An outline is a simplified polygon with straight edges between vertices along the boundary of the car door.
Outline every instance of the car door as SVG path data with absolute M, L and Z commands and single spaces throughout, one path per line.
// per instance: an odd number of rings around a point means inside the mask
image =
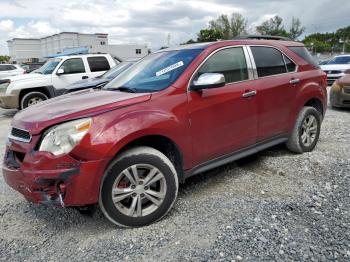
M 251 93 L 252 84 L 250 80 L 252 77 L 251 70 L 249 70 L 251 65 L 244 46 L 237 47 L 228 47 L 214 51 L 198 69 L 192 78 L 192 82 L 197 80 L 202 73 L 222 73 L 225 77 L 226 85 L 222 87 L 188 92 L 189 110 L 189 119 L 191 126 L 191 130 L 193 145 L 193 159 L 194 165 L 204 162 L 246 147 L 255 143 L 256 139 L 257 126 L 256 101 L 254 96 L 245 95 Z
M 82 59 L 83 58 L 69 58 L 64 61 L 54 72 L 52 76 L 52 81 L 53 85 L 58 91 L 59 92 L 63 90 L 70 84 L 71 84 L 79 80 L 84 79 L 88 77 L 84 63 Z M 64 69 L 62 73 L 61 74 L 60 69 Z
M 101 75 L 105 72 L 111 68 L 109 63 L 106 57 L 104 56 L 90 56 L 92 57 L 87 57 L 87 61 L 89 66 L 90 72 L 90 77 L 93 78 Z
M 289 58 L 279 50 L 273 47 L 267 46 L 250 46 L 250 48 L 256 70 L 256 79 L 253 84 L 257 92 L 258 130 L 257 140 L 260 141 L 276 136 L 285 134 L 287 131 L 287 127 L 288 119 L 293 101 L 300 81 L 298 77 L 297 68 L 296 64 Z

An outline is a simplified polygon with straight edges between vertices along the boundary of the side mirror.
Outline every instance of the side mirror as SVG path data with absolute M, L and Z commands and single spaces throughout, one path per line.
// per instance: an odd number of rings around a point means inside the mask
M 56 75 L 61 75 L 65 73 L 63 68 L 59 68 L 56 73 Z
M 350 69 L 347 69 L 347 71 L 346 69 L 344 73 L 346 74 L 350 74 Z
M 198 79 L 191 84 L 190 89 L 195 91 L 198 90 L 205 89 L 216 88 L 225 86 L 225 82 L 226 83 L 224 75 L 220 73 L 205 73 L 201 75 L 200 75 Z

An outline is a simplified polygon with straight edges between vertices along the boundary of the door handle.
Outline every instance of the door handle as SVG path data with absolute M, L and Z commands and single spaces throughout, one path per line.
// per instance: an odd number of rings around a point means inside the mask
M 87 76 L 82 76 L 82 79 L 87 79 L 89 77 Z
M 256 90 L 251 90 L 253 91 L 247 91 L 244 93 L 242 95 L 243 98 L 246 98 L 254 96 L 258 93 L 257 92 Z
M 300 79 L 291 79 L 289 82 L 289 83 L 294 85 L 300 83 Z

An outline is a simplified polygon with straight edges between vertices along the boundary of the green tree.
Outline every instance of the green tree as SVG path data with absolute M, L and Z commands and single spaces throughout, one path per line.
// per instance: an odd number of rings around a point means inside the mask
M 270 18 L 270 19 L 265 21 L 260 25 L 256 27 L 256 31 L 263 35 L 269 35 L 284 36 L 288 36 L 288 34 L 284 27 L 282 18 L 278 16 L 274 16 L 276 17 Z
M 231 35 L 233 38 L 240 35 L 245 34 L 247 34 L 247 28 L 248 20 L 243 17 L 244 16 L 239 13 L 233 13 L 231 16 L 230 24 L 231 28 Z
M 221 30 L 215 29 L 201 29 L 198 35 L 197 41 L 200 42 L 208 42 L 215 41 L 219 39 L 223 39 L 223 33 Z
M 4 55 L 0 55 L 0 63 L 4 63 L 9 62 L 10 58 L 10 56 Z
M 238 13 L 232 13 L 230 18 L 226 15 L 220 15 L 217 19 L 209 21 L 209 29 L 212 29 L 222 31 L 223 35 L 223 39 L 231 39 L 246 32 L 247 23 L 247 19 L 244 18 L 242 14 Z
M 288 35 L 291 39 L 296 40 L 297 40 L 300 35 L 302 35 L 306 28 L 305 27 L 301 25 L 301 22 L 299 18 L 292 17 L 292 23 L 288 33 Z

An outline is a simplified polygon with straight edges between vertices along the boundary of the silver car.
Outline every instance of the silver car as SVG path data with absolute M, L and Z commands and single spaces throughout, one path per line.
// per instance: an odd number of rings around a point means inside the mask
M 14 64 L 0 64 L 0 79 L 1 79 L 12 76 L 23 74 L 27 71 L 26 70 L 22 68 L 18 65 Z

